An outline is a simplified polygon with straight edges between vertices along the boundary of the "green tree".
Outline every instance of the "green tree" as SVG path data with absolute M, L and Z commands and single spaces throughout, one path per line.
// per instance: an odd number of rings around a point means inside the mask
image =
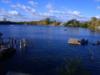
M 99 21 L 96 17 L 92 17 L 90 21 L 89 22 L 89 26 L 88 26 L 91 30 L 95 31 L 93 30 L 96 30 L 96 28 L 99 24 L 100 19 Z
M 88 28 L 88 22 L 80 22 L 80 27 L 84 28 Z
M 64 26 L 77 27 L 79 27 L 80 23 L 80 22 L 75 19 L 71 19 L 73 20 L 70 20 L 64 24 Z

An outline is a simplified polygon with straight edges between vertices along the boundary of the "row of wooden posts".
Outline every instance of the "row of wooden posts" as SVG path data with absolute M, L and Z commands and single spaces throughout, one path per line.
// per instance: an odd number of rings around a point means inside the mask
M 13 38 L 4 39 L 0 38 L 0 45 L 3 45 L 7 47 L 8 48 L 12 48 L 10 47 L 15 48 L 25 48 L 27 45 L 27 40 L 26 39 L 22 39 L 18 40 Z

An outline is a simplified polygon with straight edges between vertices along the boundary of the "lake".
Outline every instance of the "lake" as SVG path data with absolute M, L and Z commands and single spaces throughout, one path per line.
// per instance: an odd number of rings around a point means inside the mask
M 100 33 L 96 32 L 91 32 L 90 30 L 83 28 L 73 28 L 63 27 L 57 26 L 59 27 L 49 26 L 38 26 L 16 25 L 8 25 L 10 26 L 5 25 L 1 25 L 0 28 L 0 33 L 1 31 L 4 35 L 3 36 L 5 39 L 11 37 L 12 37 L 19 40 L 22 39 L 26 39 L 28 40 L 28 44 L 27 48 L 22 49 L 18 48 L 17 49 L 16 54 L 14 55 L 10 58 L 8 60 L 0 61 L 0 75 L 5 75 L 7 72 L 12 71 L 17 72 L 28 73 L 32 75 L 64 75 L 59 73 L 64 66 L 66 60 L 68 63 L 70 59 L 79 60 L 82 62 L 82 68 L 90 73 L 90 75 L 100 75 L 100 46 L 94 46 L 90 44 L 94 42 L 100 39 Z M 89 45 L 85 46 L 72 46 L 67 43 L 67 42 L 69 38 L 76 38 L 80 39 L 84 38 L 89 40 L 90 43 Z

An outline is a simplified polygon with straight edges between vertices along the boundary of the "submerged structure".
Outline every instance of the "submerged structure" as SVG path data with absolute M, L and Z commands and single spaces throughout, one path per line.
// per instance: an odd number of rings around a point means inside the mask
M 1 32 L 0 35 L 0 59 L 5 59 L 13 55 L 16 50 L 13 45 L 12 47 L 10 43 L 8 43 L 4 42 L 3 37 L 2 39 L 3 34 Z M 11 46 L 8 46 L 9 45 Z

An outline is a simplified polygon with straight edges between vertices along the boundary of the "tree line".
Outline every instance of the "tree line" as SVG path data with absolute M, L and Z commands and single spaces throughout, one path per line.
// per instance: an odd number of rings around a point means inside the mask
M 96 18 L 97 17 L 93 17 L 89 20 L 84 22 L 80 21 L 76 20 L 78 19 L 73 19 L 68 21 L 64 23 L 64 26 L 73 27 L 77 27 L 88 28 L 94 31 L 94 30 L 98 30 L 100 28 L 98 28 L 100 25 L 100 19 Z
M 99 26 L 100 28 L 100 19 L 96 18 L 97 17 L 93 17 L 89 20 L 84 22 L 82 21 L 80 21 L 76 19 L 72 19 L 68 21 L 66 21 L 63 25 L 63 26 L 68 27 L 77 27 L 88 28 L 94 31 L 94 30 L 98 30 L 99 29 L 100 31 Z M 51 25 L 56 26 L 60 26 L 62 22 L 61 22 L 54 20 L 50 19 L 52 18 L 48 18 L 41 20 L 37 21 L 33 21 L 25 22 L 27 21 L 22 22 L 18 22 L 4 21 L 0 21 L 0 24 L 6 24 L 4 25 L 9 24 L 20 24 L 24 25 L 22 24 L 31 25 L 47 25 L 45 26 Z
M 19 24 L 23 24 L 32 25 L 52 25 L 56 26 L 60 25 L 61 22 L 59 22 L 55 20 L 49 19 L 51 18 L 46 18 L 46 19 L 38 21 L 34 21 L 26 22 L 19 22 Z

